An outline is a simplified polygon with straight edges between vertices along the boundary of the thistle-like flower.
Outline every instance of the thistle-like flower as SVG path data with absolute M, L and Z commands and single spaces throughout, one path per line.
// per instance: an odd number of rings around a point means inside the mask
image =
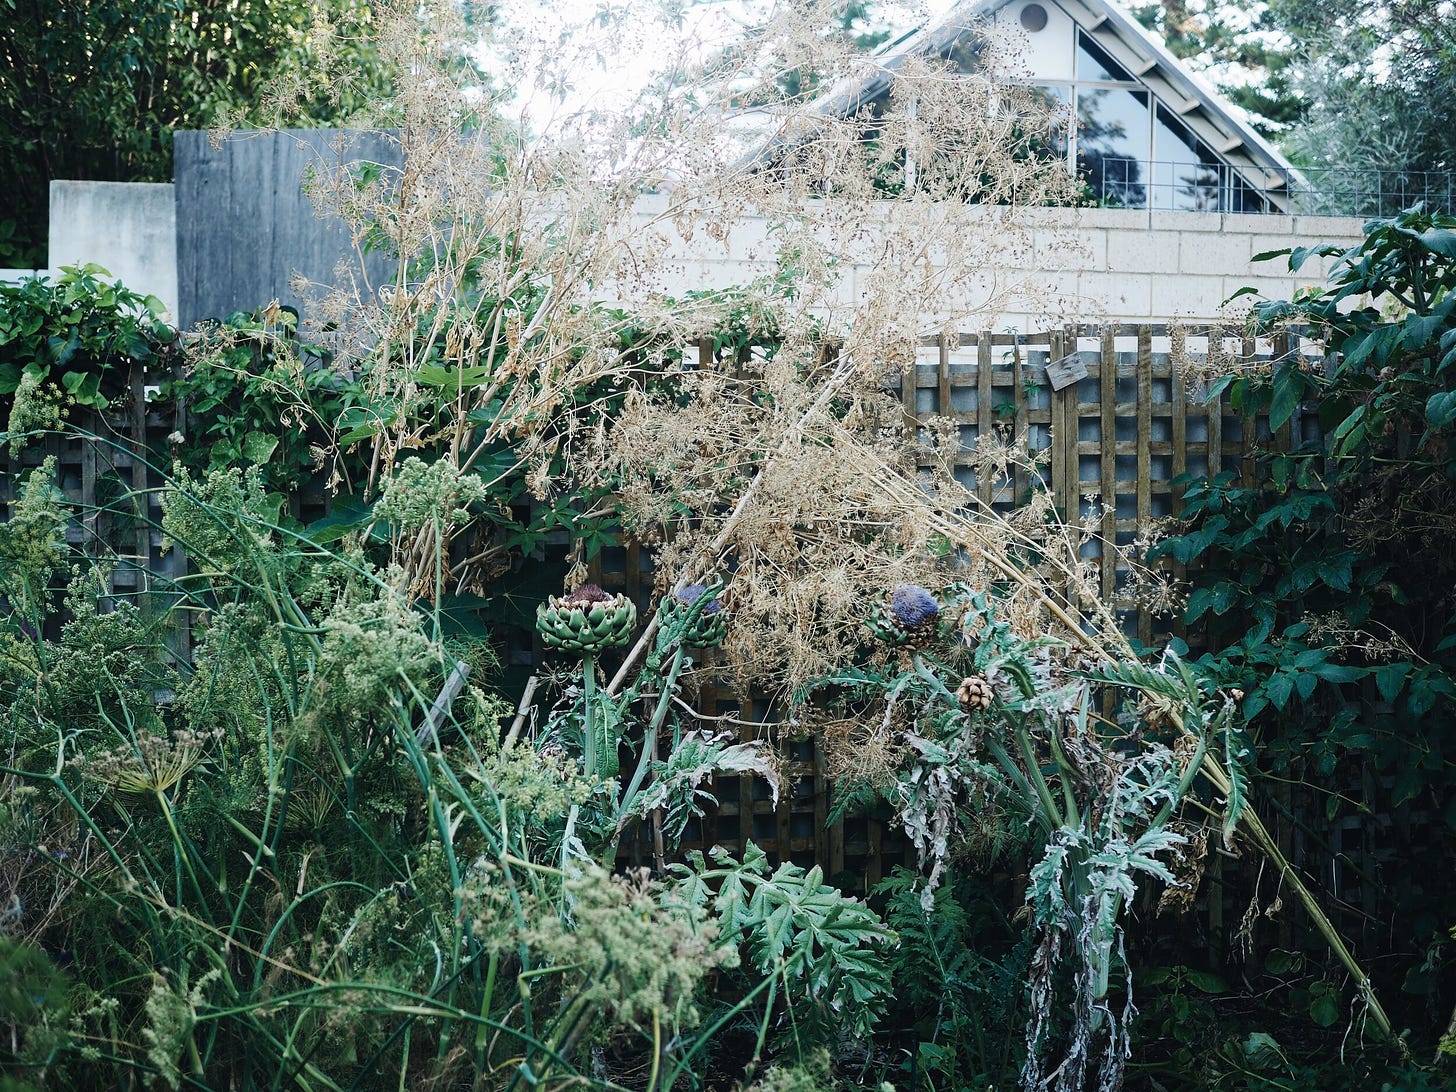
M 728 615 L 719 599 L 713 596 L 698 609 L 682 634 L 682 642 L 688 648 L 711 648 L 720 645 L 726 635 Z M 663 627 L 671 626 L 690 612 L 709 591 L 703 584 L 690 584 L 663 598 L 659 606 Z
M 546 647 L 587 654 L 594 654 L 608 648 L 619 647 L 629 641 L 637 619 L 636 606 L 623 594 L 612 595 L 595 585 L 587 584 L 561 597 L 553 596 L 537 608 L 537 629 Z
M 924 587 L 912 584 L 901 584 L 894 589 L 888 601 L 877 606 L 868 621 L 869 627 L 876 637 L 891 644 L 909 646 L 925 646 L 935 637 L 941 606 L 935 595 Z
M 896 623 L 906 629 L 915 629 L 932 622 L 940 614 L 940 604 L 932 593 L 926 588 L 911 584 L 901 584 L 894 589 L 891 598 L 891 611 Z

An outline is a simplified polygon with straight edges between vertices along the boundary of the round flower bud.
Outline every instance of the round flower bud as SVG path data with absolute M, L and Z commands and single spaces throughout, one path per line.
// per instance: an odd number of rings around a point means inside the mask
M 994 699 L 994 692 L 988 680 L 981 676 L 964 677 L 957 691 L 957 697 L 961 705 L 969 711 L 989 709 Z
M 624 595 L 611 595 L 595 585 L 585 585 L 561 597 L 550 596 L 546 604 L 537 607 L 537 629 L 546 647 L 587 654 L 592 654 L 628 643 L 636 624 L 637 614 L 635 605 Z

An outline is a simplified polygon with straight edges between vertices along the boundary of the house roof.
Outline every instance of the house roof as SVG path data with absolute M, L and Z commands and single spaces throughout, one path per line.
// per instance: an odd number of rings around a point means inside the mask
M 1263 176 L 1252 179 L 1261 188 L 1277 192 L 1299 176 L 1291 163 L 1243 119 L 1241 112 L 1183 64 L 1162 43 L 1112 0 L 1037 0 L 1060 8 L 1086 33 L 1179 116 L 1181 120 L 1234 168 L 1259 170 Z M 946 57 L 968 29 L 995 17 L 1000 10 L 1022 0 L 966 0 L 938 22 L 918 28 L 884 45 L 874 56 L 874 68 L 864 76 L 841 79 L 814 103 L 816 111 L 829 116 L 848 116 L 888 90 L 907 58 Z M 772 147 L 793 142 L 788 138 L 777 141 L 760 152 L 772 154 Z

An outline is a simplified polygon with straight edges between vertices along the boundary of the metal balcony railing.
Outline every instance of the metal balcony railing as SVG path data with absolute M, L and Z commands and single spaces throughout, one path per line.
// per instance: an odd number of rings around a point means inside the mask
M 1170 163 L 1085 154 L 1079 155 L 1079 171 L 1098 205 L 1180 211 L 1357 216 L 1361 217 L 1392 216 L 1419 203 L 1429 212 L 1456 216 L 1456 170 L 1407 171 L 1354 168 L 1266 169 L 1215 164 Z

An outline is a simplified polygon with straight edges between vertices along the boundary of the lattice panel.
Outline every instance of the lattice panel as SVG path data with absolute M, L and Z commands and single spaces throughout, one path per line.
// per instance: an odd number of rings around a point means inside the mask
M 1212 408 L 1173 360 L 1176 337 L 1186 361 L 1196 368 L 1212 359 L 1217 366 L 1267 367 L 1274 357 L 1296 352 L 1318 363 L 1317 349 L 1297 339 L 1246 339 L 1201 326 L 1175 330 L 1165 325 L 1117 325 L 1022 335 L 990 333 L 930 336 L 921 342 L 911 383 L 900 383 L 906 422 L 920 426 L 933 416 L 955 420 L 962 450 L 954 458 L 954 476 L 984 504 L 1001 511 L 1026 502 L 1035 488 L 1048 490 L 1064 520 L 1092 519 L 1098 535 L 1083 548 L 1083 557 L 1099 569 L 1102 595 L 1119 607 L 1130 633 L 1146 643 L 1171 636 L 1170 621 L 1139 608 L 1124 595 L 1128 565 L 1104 543 L 1130 549 L 1143 528 L 1182 512 L 1182 489 L 1172 483 L 1183 474 L 1253 473 L 1256 449 L 1288 449 L 1292 435 L 1306 436 L 1314 423 L 1297 417 L 1272 437 L 1265 417 L 1247 422 L 1223 401 Z M 1021 440 L 1039 465 L 1034 469 L 1019 465 L 1008 478 L 979 480 L 972 456 L 981 438 L 999 429 Z M 1078 362 L 1087 376 L 1058 392 L 1051 388 L 1048 365 Z

